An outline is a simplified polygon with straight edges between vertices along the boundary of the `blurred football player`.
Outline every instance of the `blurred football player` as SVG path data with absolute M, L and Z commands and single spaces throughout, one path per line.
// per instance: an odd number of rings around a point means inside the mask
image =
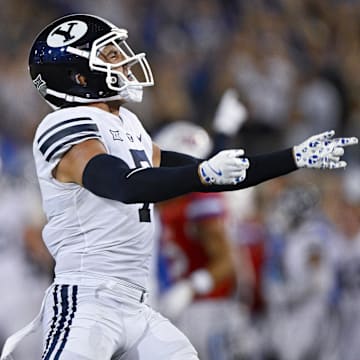
M 161 223 L 160 258 L 165 267 L 165 271 L 161 272 L 164 281 L 159 303 L 159 310 L 176 324 L 189 338 L 196 348 L 201 359 L 233 359 L 239 347 L 238 343 L 246 321 L 246 311 L 241 308 L 239 300 L 236 296 L 237 288 L 237 271 L 245 262 L 236 267 L 232 254 L 231 243 L 227 227 L 227 203 L 222 193 L 192 193 L 160 203 L 157 207 Z M 199 126 L 188 122 L 178 121 L 165 126 L 153 139 L 163 149 L 172 151 L 176 150 L 198 158 L 206 158 L 212 149 L 212 142 L 207 132 Z
M 332 241 L 335 237 L 332 227 L 318 206 L 319 194 L 316 189 L 308 186 L 293 186 L 282 191 L 270 210 L 268 221 L 272 237 L 277 242 L 272 245 L 279 247 L 281 241 L 282 250 L 277 258 L 269 259 L 271 263 L 277 260 L 277 264 L 269 264 L 265 283 L 267 304 L 268 306 L 269 334 L 271 346 L 280 360 L 320 359 L 327 333 L 327 312 L 331 290 L 333 286 L 334 274 L 330 255 Z
M 337 183 L 340 196 L 334 199 L 337 210 L 333 219 L 341 235 L 334 250 L 334 256 L 337 282 L 336 291 L 335 305 L 334 309 L 337 309 L 338 320 L 336 338 L 332 343 L 336 345 L 337 355 L 339 359 L 350 360 L 357 360 L 360 349 L 359 339 L 360 331 L 360 226 L 360 191 L 359 187 L 360 175 L 360 168 L 354 167 L 344 176 L 341 183 Z M 332 351 L 334 354 L 334 347 Z
M 40 203 L 40 195 L 37 188 L 29 181 L 25 181 L 24 169 L 29 165 L 25 163 L 31 159 L 31 151 L 28 157 L 23 155 L 29 152 L 22 149 L 16 144 L 6 138 L 0 137 L 0 186 L 1 190 L 0 213 L 0 293 L 0 345 L 4 343 L 7 335 L 23 325 L 24 321 L 28 321 L 35 315 L 40 304 L 45 290 L 51 281 L 51 263 L 46 261 L 52 259 L 44 247 L 41 237 L 41 231 L 43 224 L 43 216 Z M 40 333 L 36 336 L 30 337 L 17 349 L 15 354 L 20 358 L 26 358 L 30 360 L 38 359 L 41 355 L 41 342 Z
M 121 105 L 127 102 L 138 102 L 142 100 L 143 88 L 154 85 L 153 76 L 144 53 L 134 53 L 127 43 L 128 32 L 95 15 L 73 14 L 56 20 L 44 28 L 36 38 L 30 51 L 29 67 L 32 80 L 39 93 L 55 111 L 45 117 L 38 126 L 33 143 L 33 150 L 47 221 L 43 234 L 44 240 L 55 260 L 55 280 L 45 297 L 39 316 L 23 330 L 9 338 L 4 347 L 1 359 L 7 358 L 21 338 L 43 323 L 44 359 L 197 359 L 196 351 L 185 336 L 165 318 L 146 305 L 148 273 L 152 249 L 153 219 L 153 203 L 191 192 L 214 192 L 244 188 L 293 171 L 301 167 L 320 168 L 342 168 L 347 165 L 341 158 L 343 146 L 357 143 L 357 138 L 333 139 L 334 132 L 330 131 L 317 135 L 294 147 L 266 155 L 245 158 L 243 149 L 223 151 L 206 160 L 198 159 L 177 152 L 162 151 L 155 145 L 137 117 Z

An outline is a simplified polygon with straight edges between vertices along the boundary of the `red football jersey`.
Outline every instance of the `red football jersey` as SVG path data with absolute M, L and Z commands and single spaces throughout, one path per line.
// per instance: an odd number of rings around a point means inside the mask
M 226 212 L 225 202 L 222 195 L 217 193 L 192 193 L 163 203 L 159 207 L 159 212 L 162 225 L 161 252 L 166 259 L 168 276 L 171 282 L 176 282 L 181 279 L 186 278 L 193 272 L 199 269 L 206 268 L 209 260 L 204 247 L 203 241 L 196 237 L 196 233 L 194 230 L 194 223 L 210 221 L 215 218 L 223 218 L 225 222 Z M 209 298 L 228 297 L 235 289 L 235 281 L 232 277 L 223 281 L 210 293 L 200 298 Z

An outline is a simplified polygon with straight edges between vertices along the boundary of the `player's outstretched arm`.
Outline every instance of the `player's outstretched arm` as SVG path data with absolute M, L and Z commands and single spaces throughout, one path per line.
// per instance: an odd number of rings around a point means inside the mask
M 191 192 L 208 191 L 208 184 L 237 184 L 239 180 L 246 176 L 245 172 L 248 166 L 248 161 L 241 157 L 243 150 L 226 150 L 203 162 L 199 165 L 198 163 L 183 166 L 171 167 L 145 168 L 140 168 L 130 169 L 122 159 L 106 154 L 100 154 L 95 156 L 89 160 L 83 172 L 82 181 L 83 186 L 95 194 L 99 196 L 128 203 L 157 202 L 165 200 Z
M 247 156 L 250 165 L 246 172 L 246 177 L 243 181 L 236 185 L 237 190 L 253 186 L 265 181 L 287 174 L 300 168 L 325 169 L 337 169 L 346 167 L 346 162 L 341 158 L 344 154 L 344 147 L 357 144 L 359 140 L 355 137 L 349 137 L 333 138 L 335 132 L 333 130 L 312 136 L 301 143 L 291 148 L 267 154 L 256 156 Z M 210 187 L 209 191 L 224 191 L 233 190 L 234 186 L 223 185 L 223 186 Z
M 184 162 L 187 165 L 149 168 L 130 168 L 123 160 L 117 157 L 107 154 L 103 145 L 98 139 L 91 139 L 75 145 L 63 156 L 53 173 L 57 180 L 64 182 L 70 182 L 79 184 L 99 196 L 128 203 L 157 202 L 195 191 L 206 191 L 208 187 L 201 182 L 199 175 L 199 161 Z M 231 184 L 236 183 L 248 166 L 248 162 L 238 157 L 244 154 L 243 150 L 228 150 L 218 154 L 212 158 L 202 163 L 213 167 L 214 174 L 209 173 L 213 183 Z M 156 150 L 157 154 L 153 160 L 155 166 L 160 165 L 160 152 Z
M 107 154 L 99 141 L 91 140 L 74 146 L 64 157 L 58 166 L 56 176 L 58 180 L 66 182 L 75 182 L 99 196 L 128 203 L 157 202 L 165 200 L 191 192 L 214 192 L 241 189 L 256 185 L 262 182 L 288 173 L 302 167 L 335 169 L 345 167 L 346 163 L 341 159 L 345 146 L 357 144 L 357 138 L 333 138 L 334 133 L 331 131 L 311 137 L 302 143 L 292 148 L 268 154 L 244 158 L 244 150 L 224 150 L 204 162 L 174 167 L 142 168 L 130 169 L 122 159 Z

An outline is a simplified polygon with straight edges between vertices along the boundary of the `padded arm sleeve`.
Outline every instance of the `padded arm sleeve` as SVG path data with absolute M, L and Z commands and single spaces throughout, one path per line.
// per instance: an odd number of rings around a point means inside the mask
M 147 202 L 152 203 L 169 199 L 189 192 L 200 191 L 203 186 L 198 176 L 197 169 L 199 165 L 193 164 L 184 166 L 152 168 L 142 168 L 130 169 L 122 159 L 106 154 L 100 154 L 91 159 L 86 166 L 83 175 L 83 186 L 90 191 L 95 194 L 102 197 L 127 203 L 140 203 Z
M 251 165 L 247 171 L 246 179 L 242 182 L 236 185 L 228 185 L 210 186 L 208 191 L 215 192 L 227 191 L 237 189 L 242 189 L 254 186 L 260 183 L 280 176 L 285 175 L 298 169 L 292 153 L 292 148 L 279 151 L 268 154 L 255 156 L 247 156 Z
M 161 166 L 171 167 L 176 166 L 181 166 L 193 164 L 199 164 L 199 163 L 204 160 L 190 156 L 186 154 L 170 151 L 161 150 Z
M 257 185 L 261 182 L 280 176 L 285 175 L 298 169 L 293 156 L 292 148 L 288 148 L 288 149 L 271 153 L 270 154 L 254 156 L 249 158 L 250 163 L 250 167 L 248 171 L 248 178 L 245 179 L 243 185 L 246 187 Z
M 191 192 L 218 192 L 242 189 L 256 185 L 262 182 L 288 173 L 297 169 L 292 154 L 292 148 L 282 151 L 260 156 L 249 157 L 250 165 L 246 179 L 238 185 L 216 185 L 208 186 L 201 183 L 198 174 L 198 163 L 187 165 L 170 167 L 130 169 L 124 161 L 119 158 L 106 154 L 100 154 L 91 159 L 86 166 L 83 175 L 83 186 L 94 194 L 102 197 L 127 203 L 140 203 L 147 202 L 152 203 L 162 201 Z

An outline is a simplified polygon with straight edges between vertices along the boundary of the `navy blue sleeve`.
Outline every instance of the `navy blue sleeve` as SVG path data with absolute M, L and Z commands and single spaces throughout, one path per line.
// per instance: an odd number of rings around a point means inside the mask
M 201 183 L 198 173 L 198 162 L 180 166 L 162 166 L 158 168 L 140 168 L 130 169 L 124 161 L 119 158 L 106 154 L 97 155 L 88 162 L 83 174 L 83 186 L 98 196 L 127 203 L 141 203 L 146 202 L 153 203 L 170 199 L 191 192 L 216 192 L 237 190 L 253 186 L 276 177 L 284 175 L 297 169 L 292 154 L 292 148 L 264 155 L 249 157 L 250 164 L 246 179 L 238 185 L 205 185 Z
M 203 161 L 203 159 L 199 159 L 185 154 L 172 151 L 169 151 L 161 150 L 161 161 L 160 166 L 172 167 L 175 166 L 181 166 L 195 164 L 201 164 L 199 163 Z
M 127 203 L 140 203 L 147 202 L 152 203 L 169 199 L 189 192 L 200 191 L 203 186 L 199 178 L 197 170 L 198 164 L 192 164 L 184 166 L 151 168 L 140 168 L 130 169 L 124 161 L 119 158 L 106 154 L 100 154 L 91 159 L 85 168 L 83 175 L 83 186 L 95 194 L 99 196 Z

